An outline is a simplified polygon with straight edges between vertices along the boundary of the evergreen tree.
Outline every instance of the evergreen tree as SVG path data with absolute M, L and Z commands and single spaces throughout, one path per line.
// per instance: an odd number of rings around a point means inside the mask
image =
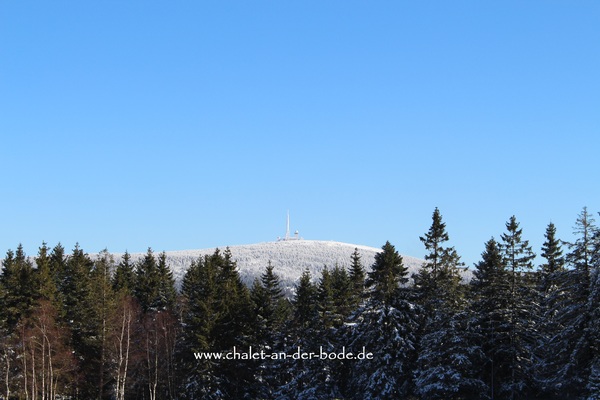
M 135 271 L 135 267 L 131 259 L 131 255 L 126 251 L 123 255 L 121 261 L 117 266 L 114 274 L 113 281 L 113 288 L 115 292 L 124 291 L 129 294 L 133 294 L 136 278 Z
M 342 351 L 347 344 L 340 338 L 340 333 L 343 328 L 342 324 L 346 321 L 352 310 L 351 298 L 352 290 L 349 276 L 346 270 L 338 265 L 331 269 L 324 267 L 320 280 L 317 285 L 317 307 L 320 317 L 320 323 L 313 332 L 306 332 L 305 336 L 311 335 L 311 339 L 303 338 L 303 348 L 311 348 L 315 351 L 324 352 L 329 354 Z M 321 398 L 337 398 L 341 396 L 339 384 L 340 380 L 345 378 L 340 373 L 344 361 L 329 359 L 311 360 L 305 364 L 305 387 L 297 397 L 310 399 L 314 397 Z
M 412 393 L 412 375 L 416 354 L 419 307 L 412 301 L 412 289 L 406 287 L 408 270 L 403 264 L 402 258 L 390 243 L 386 242 L 381 252 L 376 255 L 372 270 L 368 275 L 367 286 L 369 297 L 364 308 L 357 313 L 346 334 L 346 341 L 355 355 L 362 351 L 371 352 L 376 355 L 370 359 L 360 360 L 349 366 L 348 381 L 344 388 L 347 396 L 353 398 L 371 399 L 384 398 L 405 398 Z
M 560 240 L 556 238 L 556 228 L 553 223 L 549 223 L 546 229 L 545 236 L 545 241 L 542 246 L 541 256 L 547 260 L 540 267 L 540 273 L 541 277 L 540 282 L 540 290 L 545 296 L 552 290 L 556 275 L 564 272 L 565 261 Z
M 316 326 L 318 318 L 317 303 L 317 288 L 312 282 L 310 271 L 305 269 L 300 278 L 293 301 L 293 314 L 292 325 L 297 329 L 314 329 Z
M 274 271 L 273 264 L 269 261 L 265 270 L 259 279 L 255 279 L 251 291 L 251 297 L 254 308 L 254 333 L 251 341 L 253 350 L 262 351 L 268 354 L 278 351 L 285 351 L 284 342 L 285 336 L 282 331 L 290 312 L 289 301 L 284 298 L 279 276 Z M 258 398 L 271 398 L 272 394 L 280 384 L 281 371 L 277 362 L 270 360 L 262 360 L 255 363 L 254 372 L 256 387 L 255 392 Z
M 250 296 L 253 306 L 254 313 L 253 314 L 253 338 L 255 343 L 265 346 L 270 340 L 272 332 L 268 327 L 270 315 L 272 315 L 271 304 L 268 297 L 267 292 L 261 283 L 260 279 L 255 278 L 250 289 Z
M 444 317 L 437 313 L 432 322 L 433 324 L 438 323 L 437 329 L 430 329 L 419 339 L 419 353 L 415 375 L 415 393 L 424 399 L 488 399 L 488 388 L 481 375 L 481 368 L 485 363 L 486 359 L 480 344 L 481 336 L 473 323 L 473 314 L 467 308 Z
M 592 216 L 584 209 L 578 216 L 574 230 L 577 240 L 573 243 L 566 243 L 570 250 L 565 257 L 569 270 L 559 276 L 557 295 L 553 301 L 553 311 L 557 327 L 557 332 L 548 345 L 552 358 L 546 359 L 544 388 L 549 393 L 565 398 L 585 398 L 588 394 L 593 397 L 593 382 L 596 378 L 598 353 L 596 342 L 596 315 L 598 296 L 596 275 L 598 266 L 594 262 L 599 250 L 598 238 L 598 229 Z
M 58 300 L 56 282 L 51 265 L 51 261 L 48 245 L 44 242 L 39 249 L 38 254 L 35 260 L 37 266 L 36 270 L 37 280 L 36 278 L 37 289 L 36 287 L 37 297 L 41 300 L 47 300 L 56 305 Z
M 474 314 L 472 326 L 478 327 L 473 333 L 480 336 L 481 340 L 474 340 L 470 343 L 476 346 L 479 342 L 486 361 L 481 367 L 481 378 L 486 384 L 488 390 L 482 392 L 482 396 L 493 399 L 508 397 L 504 385 L 511 375 L 512 359 L 510 347 L 512 326 L 511 327 L 510 309 L 511 295 L 509 279 L 498 243 L 493 238 L 485 243 L 485 250 L 482 254 L 482 260 L 476 264 L 473 278 L 470 283 L 472 308 Z
M 95 261 L 90 276 L 90 297 L 88 302 L 90 309 L 89 331 L 91 334 L 86 337 L 86 341 L 94 357 L 86 363 L 84 371 L 89 380 L 95 380 L 97 387 L 96 391 L 98 398 L 102 399 L 111 397 L 110 367 L 109 352 L 110 319 L 116 307 L 116 296 L 112 287 L 112 272 L 114 268 L 114 258 L 106 249 L 99 253 L 98 257 Z
M 64 271 L 66 267 L 66 259 L 65 250 L 63 246 L 59 242 L 52 250 L 50 256 L 50 267 L 51 275 L 55 277 L 55 285 L 60 289 L 62 281 L 61 280 L 64 275 Z
M 64 248 L 60 243 L 53 247 L 50 256 L 49 266 L 50 270 L 50 274 L 52 277 L 57 291 L 55 294 L 56 298 L 55 305 L 60 319 L 64 321 L 66 318 L 66 310 L 64 309 L 65 301 L 63 297 L 63 291 L 62 293 L 64 272 L 66 268 L 66 257 Z
M 479 394 L 484 385 L 477 375 L 478 371 L 477 367 L 482 358 L 480 348 L 470 345 L 468 328 L 469 314 L 465 308 L 464 289 L 461 283 L 460 268 L 464 265 L 454 248 L 444 245 L 450 239 L 437 207 L 433 213 L 432 224 L 427 234 L 420 238 L 429 252 L 425 257 L 425 262 L 414 279 L 418 300 L 425 312 L 419 343 L 420 350 L 415 375 L 415 385 L 417 393 L 426 398 L 470 397 Z
M 438 208 L 435 208 L 432 218 L 432 224 L 425 236 L 420 238 L 428 252 L 425 257 L 426 261 L 415 277 L 415 286 L 421 302 L 428 310 L 457 309 L 462 298 L 460 291 L 460 269 L 463 265 L 454 247 L 445 247 L 445 243 L 450 240 L 446 228 L 446 224 L 442 222 L 442 218 Z
M 361 256 L 356 247 L 351 257 L 351 265 L 349 275 L 350 282 L 352 293 L 350 301 L 352 308 L 357 308 L 363 299 L 365 295 L 365 287 L 366 273 L 363 265 L 361 260 Z
M 566 294 L 562 289 L 562 284 L 566 277 L 565 263 L 560 240 L 556 238 L 556 226 L 552 223 L 548 223 L 545 234 L 545 241 L 542 246 L 542 251 L 541 255 L 546 261 L 540 265 L 539 273 L 540 315 L 540 324 L 538 328 L 538 340 L 536 352 L 537 364 L 534 374 L 534 378 L 538 387 L 548 396 L 552 395 L 553 390 L 547 390 L 553 385 L 549 384 L 555 377 L 556 362 L 552 342 L 553 338 L 560 334 L 562 330 L 562 325 L 557 319 L 558 312 L 557 306 L 564 303 Z
M 229 247 L 221 254 L 218 249 L 213 256 L 213 261 L 217 267 L 216 273 L 217 293 L 220 299 L 219 306 L 219 317 L 216 328 L 216 333 L 219 338 L 220 347 L 223 349 L 231 349 L 233 345 L 238 345 L 242 344 L 240 340 L 244 335 L 248 335 L 250 330 L 250 323 L 249 318 L 252 314 L 252 307 L 248 288 L 242 283 L 236 263 L 233 259 Z
M 214 366 L 212 360 L 195 360 L 193 356 L 194 352 L 207 352 L 215 350 L 215 339 L 213 332 L 217 317 L 217 305 L 216 268 L 211 261 L 211 257 L 207 255 L 193 262 L 184 275 L 182 282 L 182 323 L 184 327 L 179 355 L 180 362 L 179 369 L 184 377 L 183 383 L 185 387 L 183 395 L 187 398 L 216 398 L 218 391 L 218 383 L 213 370 Z
M 139 261 L 136 267 L 136 277 L 134 291 L 134 295 L 138 300 L 144 312 L 155 310 L 160 306 L 159 291 L 160 279 L 157 262 L 152 249 L 149 247 L 143 259 Z
M 163 252 L 156 258 L 152 249 L 149 247 L 144 257 L 137 263 L 135 273 L 134 296 L 139 301 L 142 312 L 142 325 L 141 334 L 145 349 L 143 357 L 146 371 L 145 376 L 137 382 L 139 390 L 147 390 L 152 397 L 169 398 L 174 395 L 174 356 L 176 341 L 177 329 L 174 322 L 176 294 L 173 276 L 167 264 L 166 253 Z
M 261 283 L 266 292 L 269 306 L 266 314 L 271 316 L 267 318 L 267 327 L 274 331 L 278 331 L 289 315 L 290 310 L 289 303 L 284 297 L 282 288 L 280 278 L 274 271 L 274 268 L 271 262 L 269 262 L 265 271 L 261 277 Z
M 334 302 L 334 293 L 331 273 L 330 273 L 326 265 L 324 266 L 321 277 L 317 286 L 317 308 L 319 312 L 320 320 L 323 328 L 326 330 L 332 327 L 334 323 L 335 313 L 336 312 Z
M 28 259 L 20 243 L 15 254 L 9 249 L 2 263 L 3 269 L 0 278 L 0 283 L 4 290 L 2 302 L 3 307 L 0 311 L 2 318 L 5 322 L 11 332 L 20 319 L 29 315 L 33 307 L 36 296 L 35 290 L 37 286 L 35 280 L 34 270 L 32 264 Z
M 433 212 L 432 224 L 427 234 L 420 238 L 428 252 L 425 257 L 426 262 L 422 266 L 417 275 L 413 276 L 416 290 L 420 302 L 429 313 L 440 313 L 447 314 L 462 308 L 463 296 L 461 283 L 460 268 L 464 266 L 454 247 L 444 247 L 445 243 L 450 240 L 446 228 L 446 224 L 442 222 L 442 218 L 438 208 Z
M 336 265 L 331 272 L 331 283 L 333 295 L 333 307 L 334 312 L 332 316 L 333 324 L 334 327 L 339 327 L 355 309 L 356 305 L 353 302 L 353 290 L 349 275 L 345 268 Z
M 242 349 L 249 347 L 248 339 L 252 333 L 250 317 L 252 313 L 249 291 L 242 283 L 235 263 L 228 248 L 222 255 L 218 249 L 211 255 L 200 259 L 191 266 L 183 279 L 182 292 L 183 303 L 182 312 L 185 329 L 183 340 L 183 352 L 193 351 L 230 352 L 233 348 Z M 254 397 L 253 392 L 257 387 L 251 383 L 253 375 L 253 364 L 238 360 L 225 360 L 218 362 L 203 360 L 199 362 L 184 356 L 182 361 L 184 366 L 194 366 L 186 374 L 184 381 L 187 387 L 185 395 L 191 398 L 217 398 L 222 397 L 233 398 Z
M 218 262 L 217 279 L 217 292 L 220 299 L 217 323 L 214 331 L 218 338 L 217 347 L 222 351 L 230 351 L 234 348 L 247 348 L 251 345 L 250 340 L 252 332 L 252 305 L 248 288 L 243 284 L 236 263 L 233 259 L 230 249 L 226 248 Z M 233 363 L 229 362 L 220 365 L 217 372 L 222 382 L 221 389 L 227 398 L 251 398 L 256 397 L 256 386 L 253 381 L 255 364 L 244 361 L 237 361 Z
M 319 320 L 317 298 L 317 288 L 314 284 L 309 270 L 305 269 L 302 274 L 297 285 L 292 303 L 293 307 L 293 313 L 289 325 L 286 330 L 283 345 L 288 348 L 298 349 L 309 352 L 315 349 Z M 283 373 L 278 378 L 280 385 L 275 397 L 279 399 L 286 399 L 301 398 L 305 390 L 310 388 L 310 383 L 313 378 L 312 374 L 314 370 L 312 360 L 292 359 L 278 360 L 277 365 Z
M 97 322 L 93 314 L 94 300 L 92 294 L 92 287 L 91 274 L 94 263 L 86 253 L 76 244 L 71 254 L 67 259 L 61 272 L 59 289 L 63 303 L 62 307 L 66 324 L 71 330 L 73 348 L 75 357 L 81 361 L 82 369 L 86 371 L 97 362 L 97 353 L 94 341 L 97 330 Z M 98 398 L 97 376 L 94 372 L 92 378 L 80 381 L 77 390 L 86 398 Z
M 522 229 L 518 228 L 520 224 L 516 221 L 516 216 L 512 216 L 506 224 L 506 228 L 507 232 L 501 235 L 502 243 L 501 248 L 505 265 L 511 276 L 511 290 L 513 294 L 517 291 L 519 278 L 524 276 L 533 270 L 533 265 L 532 261 L 535 256 L 528 241 L 522 239 Z
M 7 308 L 6 299 L 7 294 L 7 290 L 4 286 L 4 280 L 3 273 L 0 277 L 0 310 L 3 310 L 3 311 L 0 311 L 0 339 L 2 339 L 4 331 L 8 329 L 7 322 L 8 313 L 4 312 Z
M 284 298 L 279 276 L 274 273 L 274 268 L 270 260 L 264 272 L 259 279 L 255 279 L 251 291 L 251 297 L 254 307 L 255 339 L 255 343 L 264 345 L 271 346 L 276 335 L 280 330 L 288 316 L 289 312 L 288 302 Z
M 334 309 L 334 304 L 332 300 L 333 292 L 332 276 L 327 268 L 316 286 L 312 281 L 310 272 L 306 269 L 300 278 L 293 301 L 294 312 L 292 318 L 291 324 L 288 328 L 285 346 L 280 350 L 285 351 L 291 349 L 304 353 L 310 353 L 319 354 L 320 350 L 331 351 L 334 345 L 330 341 L 330 328 L 323 325 L 321 316 L 325 315 L 324 321 L 329 324 L 331 315 L 330 311 Z M 284 372 L 279 378 L 281 386 L 274 396 L 279 399 L 304 399 L 327 398 L 339 398 L 340 394 L 335 381 L 332 376 L 332 362 L 327 360 L 295 358 L 280 360 L 277 364 Z
M 286 348 L 299 349 L 303 352 L 317 351 L 319 343 L 318 337 L 319 327 L 318 288 L 312 281 L 311 274 L 307 267 L 303 272 L 298 282 L 292 302 L 293 310 L 291 319 L 285 333 L 283 344 Z M 281 385 L 276 395 L 277 398 L 286 399 L 300 398 L 304 396 L 306 390 L 310 390 L 314 378 L 315 360 L 291 359 L 280 360 L 278 364 L 284 373 L 279 378 Z
M 64 302 L 63 307 L 67 312 L 74 312 L 81 317 L 76 323 L 82 323 L 85 319 L 84 315 L 89 310 L 81 309 L 82 301 L 89 299 L 90 283 L 90 276 L 93 266 L 93 262 L 85 252 L 76 244 L 71 255 L 67 257 L 59 276 L 59 288 Z
M 510 296 L 509 313 L 511 328 L 510 335 L 511 373 L 504 385 L 504 389 L 509 393 L 511 398 L 518 396 L 526 395 L 535 389 L 532 381 L 534 356 L 537 339 L 536 334 L 539 323 L 539 294 L 537 293 L 536 276 L 533 272 L 533 260 L 535 256 L 527 240 L 522 240 L 522 230 L 513 215 L 506 224 L 506 233 L 501 235 L 502 241 L 501 249 L 505 266 L 509 276 Z
M 592 259 L 595 260 L 592 272 L 590 294 L 587 304 L 587 308 L 590 314 L 590 321 L 588 329 L 586 333 L 589 334 L 590 350 L 590 356 L 589 366 L 585 365 L 583 371 L 588 374 L 586 389 L 588 398 L 591 399 L 596 399 L 600 398 L 600 307 L 597 305 L 600 304 L 600 265 L 597 260 L 600 250 L 600 243 L 596 242 L 593 254 Z M 599 240 L 599 230 L 596 230 L 594 240 Z
M 408 268 L 404 266 L 402 258 L 395 249 L 388 241 L 382 248 L 382 251 L 375 255 L 375 261 L 369 274 L 366 282 L 372 303 L 377 305 L 388 306 L 393 303 L 399 287 L 406 284 L 409 279 L 407 278 Z
M 566 243 L 570 251 L 566 256 L 566 261 L 572 268 L 581 273 L 580 277 L 585 279 L 584 285 L 589 286 L 591 271 L 594 265 L 594 259 L 597 255 L 597 250 L 598 230 L 593 217 L 587 210 L 585 206 L 582 211 L 578 216 L 574 229 L 574 234 L 577 238 L 574 243 Z
M 166 254 L 164 251 L 159 254 L 158 259 L 157 272 L 158 284 L 157 291 L 156 308 L 160 310 L 173 310 L 175 307 L 177 293 L 175 287 L 175 280 L 172 272 L 167 263 Z
M 340 330 L 351 310 L 350 300 L 352 295 L 349 277 L 345 269 L 337 265 L 331 270 L 324 266 L 321 277 L 316 287 L 316 302 L 320 320 L 316 326 L 310 327 L 300 335 L 301 337 L 292 348 L 308 349 L 316 354 L 323 352 L 329 354 L 342 351 L 347 344 L 340 340 Z M 344 361 L 327 358 L 323 359 L 296 362 L 300 365 L 292 368 L 296 371 L 303 371 L 291 382 L 296 385 L 296 389 L 289 398 L 300 398 L 304 399 L 321 398 L 341 398 L 339 383 L 343 377 L 340 373 L 340 366 Z

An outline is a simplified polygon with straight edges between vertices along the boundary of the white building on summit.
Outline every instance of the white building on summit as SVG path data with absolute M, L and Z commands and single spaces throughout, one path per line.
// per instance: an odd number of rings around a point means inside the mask
M 293 237 L 290 234 L 290 222 L 289 211 L 288 209 L 287 216 L 287 221 L 286 232 L 285 237 L 281 238 L 282 237 L 278 237 L 277 241 L 286 241 L 297 240 L 301 240 L 303 239 L 299 236 L 299 232 L 296 230 Z

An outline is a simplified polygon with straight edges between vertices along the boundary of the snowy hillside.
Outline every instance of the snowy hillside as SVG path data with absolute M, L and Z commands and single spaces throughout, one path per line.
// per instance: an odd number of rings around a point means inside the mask
M 351 256 L 355 248 L 359 250 L 364 267 L 369 270 L 374 261 L 374 255 L 381 250 L 377 248 L 330 241 L 302 240 L 269 242 L 247 245 L 229 246 L 230 250 L 234 259 L 237 263 L 242 279 L 249 284 L 263 272 L 269 261 L 273 264 L 275 272 L 279 275 L 284 286 L 293 287 L 298 280 L 303 270 L 308 268 L 315 279 L 319 277 L 323 266 L 333 268 L 336 264 L 348 268 L 351 262 Z M 197 260 L 201 256 L 214 253 L 215 249 L 175 251 L 166 252 L 168 263 L 173 271 L 178 283 L 193 260 Z M 410 270 L 409 274 L 416 272 L 423 260 L 408 256 L 403 256 L 404 263 Z M 135 262 L 143 257 L 144 253 L 133 253 L 132 258 Z M 220 248 L 221 252 L 226 248 Z

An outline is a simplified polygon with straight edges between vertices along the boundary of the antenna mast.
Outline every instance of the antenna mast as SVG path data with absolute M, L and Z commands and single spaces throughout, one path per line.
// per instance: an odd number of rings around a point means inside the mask
M 283 238 L 279 237 L 276 240 L 281 241 L 302 240 L 303 238 L 299 236 L 299 232 L 296 230 L 293 237 L 290 234 L 290 217 L 289 208 L 287 211 L 286 232 L 285 236 Z

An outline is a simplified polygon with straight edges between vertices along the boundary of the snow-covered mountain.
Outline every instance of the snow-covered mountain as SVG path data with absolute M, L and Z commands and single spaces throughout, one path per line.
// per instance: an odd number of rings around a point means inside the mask
M 375 256 L 381 249 L 370 247 L 331 241 L 305 240 L 289 240 L 285 241 L 268 242 L 246 245 L 228 246 L 237 265 L 244 283 L 251 284 L 255 277 L 259 277 L 264 271 L 269 261 L 273 264 L 274 270 L 280 277 L 284 286 L 293 288 L 303 271 L 308 268 L 314 279 L 319 278 L 324 265 L 331 269 L 336 265 L 347 268 L 351 265 L 351 256 L 356 248 L 359 252 L 364 267 L 369 270 L 374 261 Z M 214 253 L 215 248 L 210 249 L 175 251 L 166 251 L 167 261 L 179 285 L 185 272 L 192 262 L 205 255 Z M 409 274 L 417 271 L 423 260 L 408 256 L 403 256 L 404 263 L 410 270 Z M 137 261 L 143 257 L 145 253 L 132 253 L 132 260 Z M 220 248 L 221 252 L 226 248 Z

